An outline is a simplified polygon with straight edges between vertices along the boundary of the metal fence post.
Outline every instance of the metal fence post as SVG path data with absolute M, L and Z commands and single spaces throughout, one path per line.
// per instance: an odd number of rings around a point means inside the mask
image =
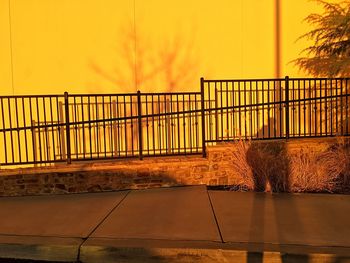
M 205 136 L 205 111 L 204 94 L 204 79 L 203 76 L 200 80 L 201 92 L 201 118 L 202 126 L 201 124 L 202 132 L 202 153 L 203 157 L 206 157 L 206 148 L 205 141 L 206 143 Z
M 285 79 L 285 112 L 285 119 L 286 139 L 290 138 L 289 137 L 289 132 L 290 134 L 289 127 L 289 76 L 286 76 Z
M 170 154 L 172 149 L 171 144 L 171 115 L 166 115 L 165 118 L 165 124 L 166 128 L 167 140 L 166 145 L 167 153 Z M 168 113 L 170 112 L 170 107 L 171 109 L 169 98 L 166 98 L 165 96 L 165 104 L 166 102 L 165 108 L 165 112 Z
M 70 138 L 70 130 L 69 113 L 69 107 L 68 92 L 64 92 L 64 99 L 65 113 L 66 131 L 66 140 L 67 164 L 71 164 L 71 155 Z
M 137 93 L 138 117 L 138 132 L 139 138 L 139 159 L 142 160 L 143 158 L 143 150 L 142 133 L 142 112 L 141 97 L 141 93 L 138 89 Z

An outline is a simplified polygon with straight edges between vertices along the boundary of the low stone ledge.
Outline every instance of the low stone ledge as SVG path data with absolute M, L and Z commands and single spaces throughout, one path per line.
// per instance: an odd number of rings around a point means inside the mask
M 83 162 L 66 165 L 12 169 L 0 169 L 0 196 L 38 195 L 94 192 L 161 187 L 188 185 L 198 185 L 202 184 L 210 186 L 224 185 L 243 185 L 243 178 L 233 168 L 233 153 L 235 149 L 235 143 L 221 143 L 216 146 L 207 146 L 207 158 L 194 156 L 146 158 L 142 160 L 118 160 L 98 162 Z M 321 151 L 336 142 L 340 138 L 324 138 L 320 139 L 278 140 L 275 142 L 285 144 L 287 151 L 296 151 L 306 147 Z M 256 143 L 274 143 L 274 141 L 259 141 Z
M 210 172 L 210 168 L 207 159 L 196 156 L 183 156 L 185 157 L 167 158 L 146 158 L 143 160 L 132 160 L 91 163 L 79 163 L 68 165 L 61 165 L 45 167 L 40 167 L 0 170 L 0 196 L 40 195 L 108 191 L 130 189 L 141 189 L 159 187 L 165 187 L 185 185 L 189 185 L 208 184 L 212 178 L 216 176 L 215 172 Z M 201 173 L 206 173 L 206 176 L 201 176 Z

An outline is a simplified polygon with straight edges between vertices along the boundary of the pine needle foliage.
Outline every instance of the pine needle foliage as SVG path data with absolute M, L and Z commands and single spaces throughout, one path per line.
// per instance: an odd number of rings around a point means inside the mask
M 293 61 L 300 69 L 316 77 L 345 77 L 350 75 L 350 1 L 346 1 L 338 3 L 332 3 L 322 0 L 313 0 L 322 5 L 324 12 L 323 14 L 311 14 L 305 18 L 305 21 L 315 28 L 298 39 L 305 39 L 312 40 L 314 44 L 302 51 L 303 56 Z

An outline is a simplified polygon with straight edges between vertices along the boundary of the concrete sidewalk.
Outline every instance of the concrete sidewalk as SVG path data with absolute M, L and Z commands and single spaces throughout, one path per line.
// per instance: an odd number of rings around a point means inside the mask
M 0 197 L 0 258 L 15 258 L 72 262 L 78 261 L 89 262 L 280 262 L 350 262 L 350 196 L 318 194 L 288 194 L 246 193 L 222 191 L 207 191 L 205 186 L 166 188 L 114 192 L 47 196 L 15 197 Z

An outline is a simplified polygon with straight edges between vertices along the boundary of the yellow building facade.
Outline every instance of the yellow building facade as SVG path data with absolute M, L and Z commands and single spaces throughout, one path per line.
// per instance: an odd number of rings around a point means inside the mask
M 139 89 L 143 91 L 187 90 L 199 90 L 199 77 L 210 78 L 270 78 L 275 76 L 275 0 L 219 0 L 215 1 L 183 0 L 172 1 L 148 0 L 0 0 L 0 95 L 42 94 L 83 93 L 130 92 Z M 316 3 L 305 0 L 281 0 L 281 75 L 304 76 L 290 61 L 298 57 L 301 51 L 308 43 L 304 40 L 295 42 L 298 37 L 310 29 L 308 25 L 302 22 L 307 15 L 321 9 Z

